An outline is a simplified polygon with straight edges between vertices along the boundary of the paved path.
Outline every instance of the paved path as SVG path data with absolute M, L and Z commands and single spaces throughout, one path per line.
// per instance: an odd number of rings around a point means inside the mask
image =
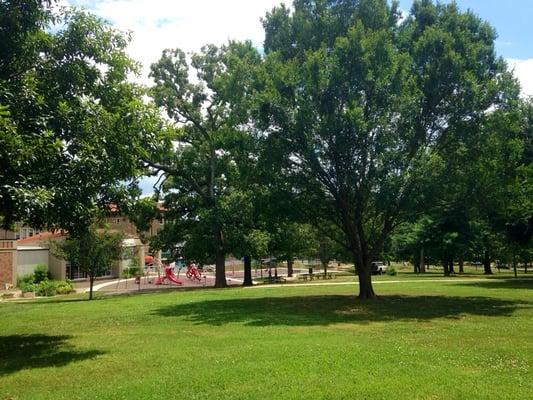
M 182 272 L 179 278 L 184 282 L 183 286 L 173 285 L 174 284 L 155 285 L 147 283 L 145 277 L 141 278 L 141 290 L 148 289 L 173 289 L 187 287 L 213 287 L 215 278 L 214 273 L 208 272 L 202 274 L 205 279 L 200 282 L 188 280 Z M 139 289 L 138 285 L 134 285 L 135 277 L 128 279 L 118 279 L 108 280 L 94 285 L 93 291 L 105 291 L 109 292 L 114 291 L 121 292 L 128 291 L 134 291 Z M 244 271 L 227 271 L 226 276 L 227 284 L 231 286 L 243 285 Z M 78 289 L 86 293 L 90 291 L 88 282 L 80 283 Z M 260 278 L 260 269 L 252 270 L 253 278 Z M 278 271 L 282 277 L 285 269 L 279 268 Z M 295 269 L 295 273 L 300 273 L 305 270 Z M 268 273 L 263 270 L 263 276 L 267 277 Z M 149 280 L 155 279 L 155 275 L 152 275 Z M 254 281 L 254 284 L 261 284 L 259 282 Z
M 342 282 L 300 283 L 288 284 L 274 284 L 270 285 L 257 283 L 253 286 L 249 287 L 245 287 L 245 289 L 258 289 L 256 288 L 272 289 L 288 287 L 305 287 L 328 286 L 353 285 L 359 285 L 359 281 L 344 281 Z M 479 282 L 486 281 L 486 278 L 456 278 L 454 279 L 431 279 L 399 280 L 373 281 L 372 285 L 389 284 L 412 283 L 422 283 L 427 282 L 436 283 Z M 94 286 L 94 291 L 134 291 L 138 289 L 137 285 L 133 284 L 128 285 L 126 282 L 130 283 L 136 279 L 127 279 L 109 281 Z M 165 285 L 157 286 L 149 284 L 144 284 L 144 277 L 142 281 L 141 289 L 178 289 L 184 287 L 210 287 L 214 282 L 214 276 L 207 275 L 207 279 L 206 284 L 202 283 L 195 284 L 184 280 L 185 286 Z M 242 280 L 231 277 L 227 277 L 228 285 L 233 286 L 242 285 Z M 89 291 L 88 287 L 85 292 Z

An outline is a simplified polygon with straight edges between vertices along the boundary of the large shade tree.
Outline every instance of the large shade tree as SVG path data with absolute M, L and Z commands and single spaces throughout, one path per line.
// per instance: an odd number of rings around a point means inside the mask
M 424 187 L 428 176 L 447 161 L 439 151 L 450 142 L 476 133 L 489 111 L 495 109 L 503 100 L 498 82 L 505 73 L 505 63 L 494 54 L 495 31 L 471 12 L 461 13 L 455 4 L 433 4 L 430 0 L 415 1 L 410 13 L 402 19 L 396 3 L 390 4 L 385 0 L 295 0 L 293 10 L 283 6 L 273 9 L 264 19 L 265 34 L 264 88 L 258 96 L 258 122 L 273 140 L 283 142 L 287 162 L 291 163 L 290 174 L 301 175 L 299 190 L 314 199 L 312 220 L 319 227 L 334 226 L 343 232 L 345 245 L 353 255 L 360 283 L 360 299 L 373 298 L 375 294 L 371 283 L 370 264 L 381 253 L 384 243 L 395 227 L 424 205 Z
M 9 228 L 14 221 L 22 221 L 36 227 L 64 228 L 73 233 L 86 230 L 103 205 L 128 191 L 117 189 L 128 181 L 134 181 L 141 171 L 138 160 L 146 151 L 143 143 L 158 129 L 158 111 L 143 103 L 143 89 L 129 81 L 129 76 L 137 72 L 137 64 L 127 56 L 125 51 L 129 38 L 100 19 L 83 11 L 70 10 L 57 13 L 51 6 L 54 1 L 1 1 L 0 9 L 0 224 Z
M 155 146 L 153 154 L 144 160 L 146 167 L 154 174 L 162 174 L 164 182 L 161 187 L 165 203 L 165 227 L 158 236 L 159 246 L 176 249 L 185 259 L 216 263 L 215 287 L 226 287 L 225 256 L 232 252 L 232 243 L 236 243 L 228 235 L 239 225 L 234 212 L 238 207 L 238 203 L 250 195 L 240 184 L 242 172 L 236 160 L 244 154 L 242 147 L 246 145 L 248 134 L 243 124 L 248 117 L 242 91 L 249 85 L 243 83 L 251 70 L 246 67 L 260 62 L 260 56 L 250 43 L 231 43 L 220 48 L 210 45 L 204 47 L 201 52 L 192 55 L 189 62 L 186 54 L 179 49 L 165 50 L 159 61 L 152 65 L 151 76 L 154 80 L 153 94 L 156 104 L 166 112 L 170 120 L 168 128 Z M 191 70 L 196 71 L 196 78 L 190 74 Z

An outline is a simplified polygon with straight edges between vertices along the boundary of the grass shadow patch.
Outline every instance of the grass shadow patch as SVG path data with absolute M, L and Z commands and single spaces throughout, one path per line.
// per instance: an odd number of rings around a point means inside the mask
M 483 281 L 469 282 L 465 282 L 457 283 L 457 285 L 487 289 L 533 289 L 533 278 L 512 278 L 508 279 L 496 278 L 488 278 Z
M 490 316 L 511 316 L 517 307 L 532 306 L 527 302 L 523 302 L 484 297 L 418 296 L 405 296 L 399 295 L 385 296 L 373 301 L 360 301 L 353 295 L 330 295 L 318 296 L 301 296 L 246 298 L 219 300 L 210 300 L 167 306 L 154 310 L 152 314 L 164 317 L 181 317 L 193 323 L 218 326 L 230 323 L 239 323 L 250 326 L 323 326 L 339 323 L 368 323 L 378 321 L 411 320 L 428 320 L 440 318 L 459 318 L 465 315 Z
M 68 341 L 72 336 L 63 335 L 59 336 L 40 334 L 31 334 L 29 335 L 14 335 L 0 336 L 0 376 L 10 374 L 25 369 L 53 367 L 59 367 L 67 365 L 74 362 L 93 358 L 104 353 L 101 351 L 95 350 L 83 351 L 75 349 Z

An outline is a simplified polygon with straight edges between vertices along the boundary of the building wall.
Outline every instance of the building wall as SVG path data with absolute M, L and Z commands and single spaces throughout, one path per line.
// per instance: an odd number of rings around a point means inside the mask
M 0 250 L 0 289 L 3 289 L 6 284 L 15 284 L 14 266 L 16 262 L 16 251 L 6 251 Z
M 49 250 L 45 248 L 39 249 L 31 248 L 33 249 L 25 249 L 22 247 L 18 248 L 17 260 L 16 275 L 21 276 L 28 274 L 33 273 L 37 265 L 41 264 L 45 265 L 49 268 Z
M 0 289 L 3 289 L 7 283 L 7 285 L 12 285 L 16 283 L 16 274 L 15 269 L 17 261 L 17 243 L 15 239 L 15 235 L 13 231 L 0 230 Z
M 15 237 L 17 240 L 26 238 L 31 237 L 40 233 L 41 233 L 41 231 L 22 224 L 20 223 L 16 223 L 15 226 L 14 231 Z
M 128 235 L 137 236 L 135 225 L 129 221 L 128 217 L 115 216 L 117 217 L 106 217 L 106 221 L 109 225 L 110 229 L 118 231 Z
M 106 217 L 106 221 L 109 225 L 109 228 L 113 230 L 119 231 L 125 234 L 131 235 L 133 237 L 138 237 L 135 225 L 126 217 L 117 215 L 117 216 Z M 164 222 L 157 219 L 152 221 L 150 229 L 148 232 L 145 232 L 145 236 L 148 237 L 154 236 L 158 231 L 162 229 Z
M 53 279 L 61 280 L 65 280 L 66 276 L 66 264 L 65 260 L 59 258 L 53 255 L 52 252 L 49 252 L 48 257 L 48 261 L 49 271 Z
M 47 265 L 52 278 L 62 280 L 66 279 L 66 261 L 53 255 L 49 248 L 49 241 L 64 240 L 64 235 L 40 237 L 36 237 L 27 245 L 34 247 L 42 247 L 42 249 L 25 250 L 21 248 L 27 243 L 21 244 L 17 250 L 17 239 L 36 236 L 40 232 L 19 224 L 15 232 L 0 230 L 0 290 L 4 283 L 15 284 L 18 275 L 24 275 L 32 272 L 37 264 L 43 264 Z M 119 215 L 106 218 L 111 230 L 118 231 L 135 239 L 134 257 L 138 257 L 140 266 L 144 266 L 144 257 L 148 249 L 140 241 L 134 224 L 130 222 L 128 218 Z M 120 277 L 123 268 L 129 266 L 130 259 L 120 261 L 112 268 L 113 276 Z M 164 222 L 156 219 L 152 223 L 150 230 L 144 234 L 147 238 L 156 234 L 162 227 Z

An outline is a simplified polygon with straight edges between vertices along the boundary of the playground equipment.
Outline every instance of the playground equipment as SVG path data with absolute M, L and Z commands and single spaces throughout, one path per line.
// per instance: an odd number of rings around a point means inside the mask
M 154 282 L 155 285 L 159 285 L 163 284 L 165 280 L 167 280 L 177 285 L 183 285 L 183 281 L 180 280 L 172 271 L 172 267 L 166 265 L 165 270 L 165 275 L 162 276 L 155 279 Z
M 196 266 L 194 265 L 196 264 L 189 264 L 187 267 L 186 273 L 186 277 L 190 280 L 194 280 L 195 279 L 199 282 L 201 282 L 202 277 L 200 272 Z

